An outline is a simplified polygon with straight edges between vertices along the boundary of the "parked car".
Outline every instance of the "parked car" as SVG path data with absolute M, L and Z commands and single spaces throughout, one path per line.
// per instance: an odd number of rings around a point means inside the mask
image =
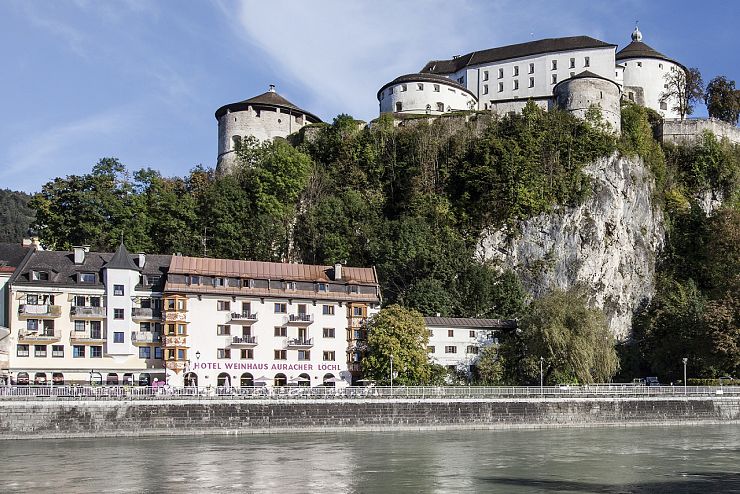
M 652 376 L 650 377 L 646 377 L 645 380 L 645 385 L 648 386 L 660 386 L 660 383 L 657 377 Z

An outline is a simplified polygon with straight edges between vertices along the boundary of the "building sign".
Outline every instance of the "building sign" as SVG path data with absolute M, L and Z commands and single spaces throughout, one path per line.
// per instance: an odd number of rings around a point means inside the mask
M 191 362 L 190 370 L 245 370 L 268 371 L 333 371 L 335 372 L 343 370 L 343 366 L 338 364 L 326 363 L 295 363 L 273 362 L 236 362 L 225 361 L 221 362 Z

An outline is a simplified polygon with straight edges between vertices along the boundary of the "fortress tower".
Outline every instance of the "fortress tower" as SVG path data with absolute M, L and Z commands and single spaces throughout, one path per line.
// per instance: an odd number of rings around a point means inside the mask
M 298 107 L 275 92 L 275 86 L 271 84 L 269 90 L 262 94 L 246 100 L 221 106 L 216 112 L 215 116 L 218 122 L 218 142 L 217 173 L 229 173 L 233 168 L 236 162 L 236 149 L 242 139 L 251 136 L 260 141 L 270 140 L 279 137 L 284 138 L 291 134 L 296 132 L 309 123 L 317 123 L 322 121 L 318 117 Z
M 557 106 L 583 119 L 591 106 L 597 106 L 601 111 L 603 120 L 607 122 L 615 133 L 619 134 L 621 130 L 621 112 L 620 107 L 621 91 L 619 85 L 614 81 L 588 71 L 584 71 L 576 75 L 562 81 L 553 88 L 554 99 Z

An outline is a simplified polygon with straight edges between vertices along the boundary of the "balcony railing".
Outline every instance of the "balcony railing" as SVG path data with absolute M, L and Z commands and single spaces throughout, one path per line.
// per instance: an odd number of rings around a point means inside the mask
M 251 324 L 257 321 L 257 313 L 242 313 L 234 312 L 230 314 L 230 321 L 233 322 L 243 324 Z
M 293 339 L 288 339 L 286 344 L 288 348 L 311 348 L 313 345 L 313 338 L 295 338 Z
M 104 331 L 92 331 L 88 330 L 84 331 L 76 331 L 72 330 L 70 334 L 70 343 L 100 343 L 106 341 L 106 336 Z
M 298 313 L 300 314 L 291 314 L 288 316 L 287 323 L 288 325 L 303 326 L 307 326 L 313 323 L 313 316 L 309 314 L 304 314 Z
M 131 337 L 132 343 L 136 344 L 147 343 L 158 343 L 162 341 L 162 337 L 161 333 L 157 332 L 143 331 L 135 331 L 131 333 Z
M 82 306 L 72 306 L 70 314 L 78 318 L 88 318 L 90 319 L 105 318 L 107 313 L 106 307 Z
M 19 332 L 19 341 L 36 342 L 44 342 L 59 341 L 61 338 L 61 329 L 48 330 L 40 329 L 37 331 L 26 329 L 21 329 Z
M 233 336 L 231 339 L 231 345 L 236 346 L 240 346 L 249 347 L 257 345 L 257 340 L 256 336 Z
M 162 319 L 162 310 L 154 308 L 132 308 L 132 318 L 135 320 L 158 320 Z
M 61 314 L 61 306 L 57 305 L 39 304 L 21 304 L 19 307 L 19 315 L 29 317 L 39 316 L 52 317 L 59 317 Z

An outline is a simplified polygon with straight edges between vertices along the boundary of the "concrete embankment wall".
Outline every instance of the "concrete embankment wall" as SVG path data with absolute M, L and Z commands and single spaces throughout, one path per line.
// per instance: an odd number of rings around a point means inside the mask
M 740 397 L 673 397 L 669 398 L 496 399 L 484 400 L 364 400 L 342 401 L 318 400 L 291 401 L 199 400 L 125 401 L 0 401 L 0 439 L 25 438 L 221 434 L 238 434 L 286 432 L 367 431 L 402 429 L 472 429 L 660 425 L 704 423 L 740 423 Z

